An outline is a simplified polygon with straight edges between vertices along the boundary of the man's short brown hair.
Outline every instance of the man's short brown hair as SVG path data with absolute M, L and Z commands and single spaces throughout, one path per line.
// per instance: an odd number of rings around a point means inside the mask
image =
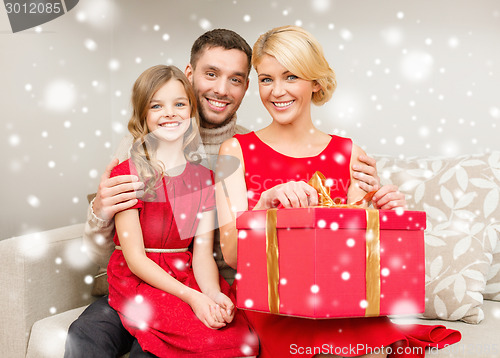
M 226 50 L 230 50 L 234 49 L 242 51 L 246 54 L 248 61 L 248 68 L 247 75 L 248 77 L 251 69 L 251 62 L 252 52 L 251 48 L 245 40 L 240 35 L 233 31 L 226 29 L 215 29 L 206 32 L 196 39 L 191 49 L 190 63 L 194 70 L 196 64 L 204 50 L 211 48 L 218 47 L 224 48 Z

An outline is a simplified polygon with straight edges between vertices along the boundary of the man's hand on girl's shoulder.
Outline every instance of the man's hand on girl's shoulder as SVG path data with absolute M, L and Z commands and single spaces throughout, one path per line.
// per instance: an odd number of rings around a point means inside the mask
M 92 204 L 92 208 L 94 215 L 102 220 L 108 221 L 112 219 L 116 213 L 133 207 L 137 202 L 137 198 L 141 196 L 144 184 L 138 181 L 138 177 L 134 175 L 121 175 L 110 178 L 111 171 L 118 163 L 118 159 L 113 159 L 107 166 L 103 175 L 102 175 L 96 196 Z

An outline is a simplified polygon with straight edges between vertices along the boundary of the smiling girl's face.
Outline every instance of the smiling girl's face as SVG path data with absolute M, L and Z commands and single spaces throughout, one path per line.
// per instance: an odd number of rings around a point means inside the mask
M 150 102 L 146 120 L 147 126 L 150 132 L 160 139 L 168 142 L 183 141 L 183 137 L 190 125 L 191 107 L 188 96 L 182 83 L 178 80 L 174 79 L 169 79 L 154 95 Z

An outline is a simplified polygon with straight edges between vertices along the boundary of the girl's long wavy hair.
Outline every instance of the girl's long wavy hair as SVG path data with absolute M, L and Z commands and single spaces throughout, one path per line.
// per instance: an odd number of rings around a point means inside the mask
M 197 109 L 197 103 L 193 87 L 182 71 L 175 66 L 157 65 L 146 70 L 140 75 L 134 84 L 131 97 L 132 107 L 132 115 L 127 127 L 134 139 L 130 152 L 130 157 L 136 168 L 140 180 L 145 184 L 143 200 L 153 200 L 157 197 L 155 191 L 163 179 L 165 170 L 163 163 L 155 158 L 158 145 L 158 140 L 155 135 L 150 132 L 147 125 L 147 116 L 151 101 L 155 93 L 166 83 L 171 80 L 176 80 L 182 83 L 190 103 L 191 109 L 191 121 L 190 126 L 184 135 L 183 153 L 187 161 L 198 163 L 201 159 L 197 152 L 199 145 L 197 132 L 199 125 L 199 119 Z

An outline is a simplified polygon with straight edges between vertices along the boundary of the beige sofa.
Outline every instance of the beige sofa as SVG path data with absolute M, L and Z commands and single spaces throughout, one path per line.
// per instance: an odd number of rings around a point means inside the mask
M 2 290 L 0 297 L 0 338 L 1 356 L 11 358 L 62 357 L 67 328 L 93 299 L 90 294 L 92 283 L 91 278 L 98 268 L 88 260 L 82 246 L 83 223 L 40 233 L 13 238 L 0 241 L 0 253 L 4 263 L 0 275 Z M 469 165 L 480 160 L 495 168 L 496 161 L 488 160 L 488 156 L 457 159 L 427 158 L 400 160 L 390 157 L 377 157 L 382 181 L 398 184 L 407 195 L 410 208 L 418 208 L 424 198 L 436 195 L 437 186 L 433 182 L 438 176 L 458 178 L 457 185 L 463 189 L 465 179 L 459 163 Z M 459 330 L 463 337 L 460 343 L 437 352 L 429 352 L 428 357 L 500 357 L 500 302 L 485 300 L 483 304 L 478 303 L 474 315 L 461 318 L 467 320 L 483 320 L 478 324 L 470 324 L 459 321 L 428 320 L 417 319 L 418 323 L 429 324 L 440 324 Z M 427 290 L 440 293 L 447 291 L 434 285 L 437 277 L 443 276 L 447 269 L 440 266 L 440 257 L 429 262 Z M 455 279 L 450 290 L 465 300 L 470 297 L 482 301 L 481 292 L 472 294 L 468 290 L 465 298 L 460 295 L 460 286 Z M 433 301 L 437 306 L 428 307 L 433 314 L 442 314 L 442 297 Z M 493 220 L 500 221 L 499 208 L 493 213 L 488 215 L 487 226 L 491 227 Z M 450 198 L 446 198 L 447 189 L 441 189 L 441 194 L 447 200 L 441 200 L 441 212 L 446 212 L 444 206 L 450 205 Z M 438 204 L 428 205 L 429 210 L 434 217 Z M 475 284 L 478 290 L 487 291 L 489 286 Z M 493 253 L 495 248 L 490 248 L 490 257 L 499 256 Z M 475 174 L 469 174 L 468 179 L 473 183 Z M 454 168 L 462 174 L 447 173 Z M 430 237 L 436 233 L 434 226 L 429 232 Z M 481 206 L 487 201 L 478 197 Z M 492 239 L 490 231 L 490 241 L 498 240 L 498 236 Z M 447 314 L 456 315 L 460 309 Z M 484 167 L 477 170 L 484 174 Z M 438 180 L 443 184 L 446 178 Z M 456 260 L 462 261 L 463 255 Z
M 0 252 L 4 266 L 0 272 L 0 278 L 2 293 L 0 297 L 0 346 L 2 350 L 0 356 L 9 358 L 32 357 L 61 357 L 64 350 L 65 337 L 69 324 L 78 317 L 80 308 L 92 302 L 90 280 L 97 269 L 82 250 L 83 223 L 44 232 L 7 239 L 0 241 Z

